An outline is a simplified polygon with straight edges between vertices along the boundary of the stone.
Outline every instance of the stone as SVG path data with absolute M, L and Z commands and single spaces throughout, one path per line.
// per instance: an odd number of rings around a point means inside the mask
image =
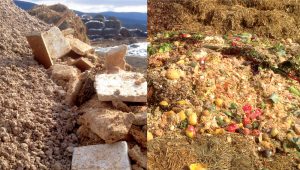
M 82 79 L 80 79 L 79 73 L 80 71 L 76 68 L 72 66 L 65 65 L 59 64 L 54 64 L 56 65 L 51 66 L 50 70 L 51 72 L 51 78 L 57 85 L 61 86 L 66 90 L 65 101 L 67 104 L 71 106 L 75 104 L 75 101 L 78 93 L 82 84 Z
M 94 87 L 94 83 L 95 79 L 93 74 L 89 72 L 85 72 L 81 74 L 80 78 L 82 82 L 81 87 L 80 87 L 77 95 L 76 98 L 75 104 L 78 106 L 82 105 L 84 103 L 92 98 L 96 93 L 96 91 Z
M 83 42 L 76 38 L 73 38 L 70 37 L 66 38 L 70 44 L 71 48 L 72 51 L 79 55 L 83 55 L 82 56 L 87 54 L 88 53 L 93 51 L 94 49 L 90 45 Z
M 77 67 L 77 68 L 83 72 L 92 68 L 95 67 L 87 58 L 80 57 L 80 58 L 75 60 L 72 64 L 73 65 Z
M 91 170 L 130 170 L 131 168 L 130 161 L 128 155 L 128 147 L 126 142 L 122 141 L 123 142 L 119 142 L 112 144 L 104 144 L 85 146 L 79 147 L 75 147 L 74 150 L 72 161 L 72 170 L 82 170 L 86 169 Z
M 141 144 L 142 147 L 145 148 L 147 147 L 147 133 L 142 131 L 139 127 L 133 125 L 131 128 L 129 133 L 130 133 L 139 144 Z
M 125 112 L 131 112 L 131 109 L 122 101 L 118 99 L 114 99 L 113 101 L 112 99 L 112 104 L 115 109 Z
M 105 54 L 105 66 L 108 73 L 115 73 L 119 71 L 119 69 L 124 70 L 126 69 L 126 64 L 125 57 L 127 50 L 127 46 L 125 45 L 120 45 L 122 46 L 115 47 L 113 48 Z
M 77 96 L 80 90 L 80 88 L 82 85 L 82 79 L 78 78 L 80 77 L 75 77 L 77 78 L 72 79 L 69 81 L 66 94 L 65 99 L 66 104 L 71 105 L 69 106 L 73 106 L 75 104 Z
M 34 56 L 35 60 L 36 60 L 46 68 L 48 68 L 53 65 L 53 60 L 55 60 L 67 54 L 71 49 L 71 47 L 69 43 L 65 38 L 60 30 L 56 27 L 52 27 L 49 31 L 43 32 L 38 32 L 30 33 L 32 34 L 26 36 L 28 42 L 33 51 Z
M 80 118 L 80 122 L 85 126 L 89 128 L 92 132 L 96 134 L 107 143 L 113 143 L 121 140 L 125 138 L 126 138 L 127 135 L 134 119 L 134 115 L 132 113 L 128 113 L 115 110 L 104 109 L 94 109 L 94 111 L 88 112 L 87 112 Z M 96 113 L 95 110 L 97 111 Z
M 143 113 L 137 113 L 134 115 L 135 117 L 133 124 L 135 125 L 142 126 L 147 124 L 147 113 L 145 112 L 141 112 Z
M 118 99 L 122 101 L 131 102 L 147 102 L 147 83 L 143 77 L 143 74 L 139 73 L 121 71 L 117 74 L 100 74 L 96 75 L 95 80 L 95 84 L 96 92 L 100 101 L 111 101 L 115 99 Z
M 131 166 L 132 170 L 145 170 L 143 168 L 136 164 L 135 164 Z
M 73 35 L 75 32 L 76 31 L 72 28 L 68 28 L 64 30 L 62 30 L 62 32 L 64 36 Z
M 59 64 L 55 64 L 49 69 L 51 73 L 51 78 L 56 84 L 65 88 L 67 88 L 68 84 L 70 80 L 74 80 L 78 78 L 79 72 L 80 71 L 76 68 L 72 66 L 65 65 Z
M 142 152 L 138 145 L 136 145 L 131 149 L 130 149 L 128 153 L 131 159 L 137 162 L 137 164 L 144 168 L 147 168 L 147 156 L 144 154 Z

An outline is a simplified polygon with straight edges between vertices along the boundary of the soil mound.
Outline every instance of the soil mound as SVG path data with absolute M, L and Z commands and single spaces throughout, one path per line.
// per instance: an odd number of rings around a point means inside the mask
M 62 30 L 64 30 L 68 28 L 73 28 L 75 31 L 74 36 L 84 42 L 89 43 L 89 40 L 86 34 L 86 27 L 84 23 L 82 21 L 73 11 L 69 9 L 65 6 L 61 4 L 50 5 L 52 6 L 41 5 L 35 6 L 32 10 L 28 11 L 30 15 L 35 16 L 47 23 L 50 24 L 55 24 L 59 22 L 65 15 L 66 17 L 65 21 L 58 27 Z
M 285 38 L 291 38 L 298 41 L 300 40 L 300 34 L 299 30 L 300 26 L 300 2 L 296 0 L 287 1 L 283 2 L 275 0 L 256 0 L 252 1 L 236 0 L 227 1 L 223 0 L 198 0 L 194 1 L 182 0 L 174 0 L 168 1 L 150 0 L 148 3 L 148 14 L 149 18 L 148 23 L 148 29 L 151 34 L 165 30 L 172 31 L 184 31 L 193 32 L 197 31 L 206 32 L 211 32 L 219 34 L 236 33 L 250 32 L 251 33 L 260 36 L 278 39 Z
M 71 162 L 71 155 L 72 147 L 77 145 L 77 138 L 73 131 L 75 123 L 75 109 L 71 109 L 62 103 L 61 94 L 63 90 L 53 83 L 47 74 L 45 69 L 34 60 L 30 49 L 25 37 L 25 34 L 35 31 L 48 29 L 49 26 L 33 17 L 26 12 L 16 7 L 11 0 L 2 0 L 0 3 L 0 61 L 0 118 L 0 169 L 6 170 L 9 169 L 69 169 Z

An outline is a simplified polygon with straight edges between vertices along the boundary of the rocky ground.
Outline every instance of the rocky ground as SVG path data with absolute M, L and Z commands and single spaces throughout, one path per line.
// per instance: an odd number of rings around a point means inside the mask
M 114 119 L 115 113 L 121 113 L 125 115 L 132 115 L 129 122 L 123 122 L 126 126 L 126 130 L 119 128 L 124 126 L 121 124 L 115 124 L 111 131 L 104 131 L 108 133 L 113 132 L 111 136 L 128 142 L 132 168 L 139 169 L 145 166 L 146 139 L 145 118 L 139 114 L 133 114 L 144 112 L 144 103 L 140 104 L 124 103 L 119 101 L 109 102 L 100 102 L 95 94 L 94 83 L 95 74 L 104 72 L 104 59 L 94 54 L 84 54 L 88 56 L 75 55 L 74 51 L 59 59 L 53 59 L 55 65 L 48 69 L 35 61 L 32 52 L 25 37 L 34 31 L 39 32 L 49 30 L 50 26 L 16 7 L 11 0 L 5 0 L 0 2 L 0 28 L 1 32 L 0 47 L 0 73 L 0 113 L 1 117 L 0 122 L 0 169 L 51 169 L 58 170 L 71 168 L 72 155 L 74 147 L 81 146 L 106 143 L 105 138 L 101 132 L 100 137 L 88 127 L 90 123 L 81 118 L 88 112 L 84 108 L 95 108 L 94 112 L 88 114 L 95 114 L 99 113 L 103 110 L 107 109 L 114 113 L 107 117 L 112 123 L 118 119 Z M 70 64 L 75 61 L 73 54 L 77 57 L 86 57 L 85 60 L 91 62 L 91 66 L 96 67 L 88 71 L 81 71 L 75 66 Z M 56 27 L 54 32 L 63 39 L 67 39 Z M 68 41 L 74 41 L 73 35 L 68 34 Z M 122 137 L 118 136 L 118 131 L 122 131 Z M 90 47 L 86 43 L 85 47 L 92 51 Z M 81 105 L 89 99 L 92 99 L 84 105 Z M 101 126 L 102 130 L 108 127 Z M 104 123 L 111 126 L 108 121 Z M 102 110 L 97 110 L 98 106 Z M 87 127 L 83 128 L 84 123 Z
M 0 169 L 67 169 L 71 163 L 71 157 L 70 148 L 78 144 L 78 139 L 73 132 L 74 125 L 76 121 L 76 112 L 62 102 L 62 89 L 52 82 L 47 74 L 45 69 L 36 62 L 33 58 L 29 46 L 24 35 L 35 30 L 44 30 L 50 27 L 14 6 L 13 2 L 9 0 L 5 0 L 0 3 L 1 18 L 0 23 L 1 36 L 0 45 L 0 55 L 1 61 L 0 68 L 1 72 L 0 81 L 1 86 L 0 105 L 1 114 L 0 125 L 1 130 L 0 135 Z

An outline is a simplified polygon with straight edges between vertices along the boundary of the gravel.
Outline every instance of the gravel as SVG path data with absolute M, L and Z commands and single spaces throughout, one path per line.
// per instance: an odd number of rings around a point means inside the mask
M 31 51 L 24 35 L 33 31 L 42 30 L 47 30 L 49 26 L 26 13 L 26 12 L 16 7 L 11 0 L 1 0 L 0 3 L 0 66 L 0 169 L 6 170 L 7 169 L 53 169 L 57 170 L 62 169 L 70 169 L 72 152 L 71 148 L 78 145 L 78 139 L 75 133 L 76 117 L 77 119 L 76 107 L 70 108 L 63 103 L 63 97 L 61 93 L 62 88 L 56 85 L 49 77 L 45 69 L 34 60 Z

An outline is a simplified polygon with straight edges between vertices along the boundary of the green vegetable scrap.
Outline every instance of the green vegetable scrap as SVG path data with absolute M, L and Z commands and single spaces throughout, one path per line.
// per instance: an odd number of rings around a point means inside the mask
M 163 53 L 168 52 L 172 50 L 172 44 L 168 43 L 163 43 L 159 48 L 158 52 L 161 53 Z
M 293 86 L 291 86 L 290 88 L 289 86 L 289 91 L 295 95 L 300 97 L 300 90 Z

